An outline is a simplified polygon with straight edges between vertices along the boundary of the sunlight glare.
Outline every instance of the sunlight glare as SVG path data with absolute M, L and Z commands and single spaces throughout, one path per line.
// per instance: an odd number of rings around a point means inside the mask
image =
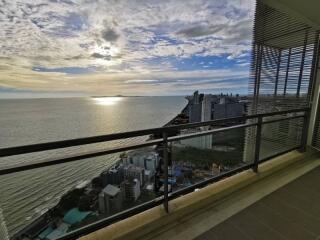
M 122 100 L 122 98 L 120 97 L 100 97 L 98 98 L 92 98 L 95 100 L 96 104 L 101 105 L 108 106 L 117 104 L 118 102 Z

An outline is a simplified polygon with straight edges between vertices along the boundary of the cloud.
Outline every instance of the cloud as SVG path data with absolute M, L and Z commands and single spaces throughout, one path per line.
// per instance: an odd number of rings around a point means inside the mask
M 251 64 L 249 62 L 245 62 L 243 63 L 238 63 L 237 65 L 241 67 L 249 66 Z
M 110 42 L 115 42 L 119 39 L 120 35 L 114 30 L 110 28 L 105 30 L 102 33 L 102 38 L 107 41 Z
M 223 25 L 208 26 L 206 25 L 196 25 L 189 28 L 184 29 L 177 32 L 177 35 L 180 35 L 184 37 L 199 37 L 204 36 L 211 35 L 222 30 L 225 26 Z
M 158 80 L 151 80 L 147 79 L 141 80 L 143 79 L 136 80 L 136 79 L 134 80 L 128 80 L 124 82 L 127 83 L 139 83 L 137 84 L 141 83 L 143 84 L 146 83 L 156 83 L 160 81 Z
M 51 73 L 49 72 L 58 73 L 75 74 L 83 74 L 90 73 L 94 71 L 94 69 L 90 68 L 73 67 L 69 67 L 53 68 L 37 67 L 35 67 L 31 70 L 38 72 L 46 72 Z
M 21 89 L 6 87 L 0 86 L 0 99 L 17 98 L 37 98 L 64 97 L 80 97 L 87 96 L 81 92 L 73 91 L 61 91 L 57 92 L 43 91 L 37 91 L 29 89 Z
M 111 56 L 109 55 L 105 55 L 98 53 L 94 53 L 91 55 L 93 58 L 97 58 L 109 60 L 111 59 Z
M 101 0 L 90 1 L 84 0 L 75 1 L 23 0 L 5 0 L 0 2 L 0 85 L 6 84 L 13 87 L 40 90 L 78 90 L 91 92 L 108 91 L 132 92 L 136 90 L 142 91 L 145 84 L 151 92 L 174 91 L 170 85 L 190 79 L 194 82 L 207 78 L 217 79 L 228 77 L 239 72 L 248 74 L 247 62 L 238 62 L 238 66 L 216 66 L 216 59 L 229 60 L 239 59 L 249 52 L 254 6 L 254 0 L 231 0 L 223 1 L 213 0 L 181 0 L 149 1 L 125 0 L 121 1 Z M 204 76 L 202 65 L 196 64 L 192 68 L 193 59 L 208 58 L 204 62 L 212 68 L 234 68 L 228 72 L 223 69 L 213 72 L 206 71 L 207 76 Z M 185 63 L 183 69 L 178 63 L 183 59 Z M 134 84 L 139 85 L 137 89 L 131 88 Z

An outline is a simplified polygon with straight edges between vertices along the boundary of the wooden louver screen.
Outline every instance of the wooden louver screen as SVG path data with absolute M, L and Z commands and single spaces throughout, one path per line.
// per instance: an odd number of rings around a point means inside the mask
M 249 84 L 249 93 L 251 97 L 252 103 L 250 110 L 253 112 L 269 112 L 283 110 L 308 106 L 311 94 L 314 65 L 318 40 L 318 32 L 306 24 L 299 21 L 291 17 L 268 6 L 261 1 L 257 1 L 256 14 L 254 29 L 251 68 L 251 74 Z

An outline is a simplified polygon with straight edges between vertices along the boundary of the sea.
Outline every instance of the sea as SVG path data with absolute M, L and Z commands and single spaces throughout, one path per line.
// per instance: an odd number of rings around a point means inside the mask
M 182 96 L 175 97 L 103 97 L 69 98 L 16 99 L 0 99 L 0 148 L 18 146 L 46 142 L 108 134 L 163 126 L 173 118 L 184 108 L 187 102 Z M 91 179 L 113 165 L 118 159 L 119 153 L 106 156 L 88 159 L 6 175 L 0 177 L 0 207 L 3 211 L 4 218 L 10 235 L 15 233 L 52 207 L 57 204 L 62 195 L 82 182 Z M 119 141 L 75 147 L 38 153 L 20 155 L 0 159 L 0 168 L 18 164 L 22 164 L 67 156 L 99 149 L 105 149 L 121 145 L 145 141 L 148 136 L 129 139 Z

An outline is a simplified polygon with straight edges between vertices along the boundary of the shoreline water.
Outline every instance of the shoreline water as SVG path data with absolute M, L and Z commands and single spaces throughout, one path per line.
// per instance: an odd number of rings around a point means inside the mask
M 41 223 L 45 222 L 47 223 L 52 217 L 51 215 L 58 209 L 62 199 L 66 196 L 70 194 L 73 190 L 77 188 L 78 185 L 82 184 L 80 183 L 76 186 L 71 188 L 71 189 L 61 196 L 58 203 L 54 206 L 49 209 L 41 215 L 37 217 L 30 223 L 26 226 L 12 235 L 12 239 L 18 239 L 25 234 L 37 227 L 37 225 L 41 224 Z M 98 175 L 94 177 L 90 180 L 86 180 L 89 182 L 82 188 L 88 187 L 92 182 L 95 177 L 99 176 L 102 172 L 107 171 L 120 164 L 121 159 L 120 159 L 114 163 L 109 167 L 108 168 L 101 171 Z M 163 126 L 164 127 L 165 126 L 172 125 L 177 118 L 178 118 L 180 114 L 185 113 L 189 105 L 189 101 L 182 110 L 176 116 Z M 146 141 L 151 140 L 152 135 L 150 137 L 146 139 Z

